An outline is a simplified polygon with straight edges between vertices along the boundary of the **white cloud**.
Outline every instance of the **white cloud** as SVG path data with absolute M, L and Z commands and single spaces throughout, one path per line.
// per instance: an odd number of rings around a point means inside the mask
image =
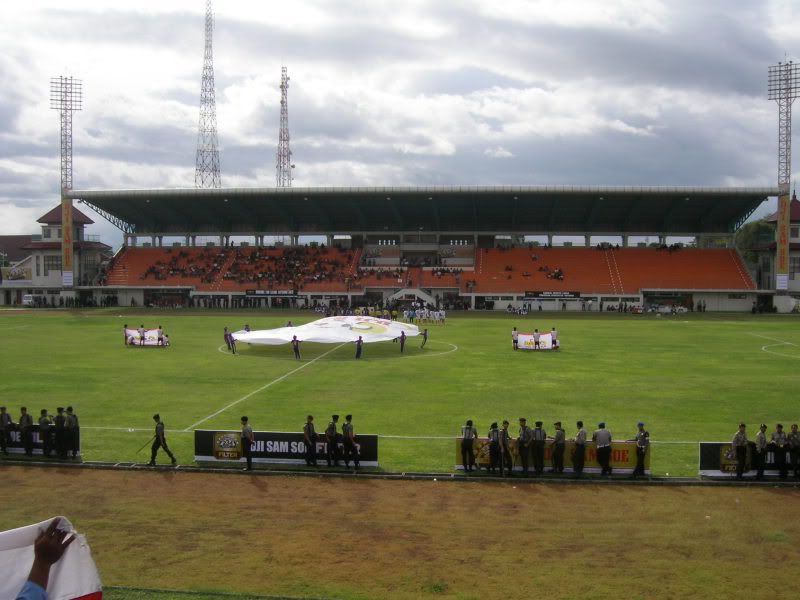
M 501 146 L 497 146 L 492 148 L 488 148 L 484 151 L 484 155 L 493 158 L 509 158 L 514 156 L 514 154 L 505 148 Z

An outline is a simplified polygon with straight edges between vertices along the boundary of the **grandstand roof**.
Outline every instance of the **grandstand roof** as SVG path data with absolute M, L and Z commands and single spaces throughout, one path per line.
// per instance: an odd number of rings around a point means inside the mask
M 127 233 L 146 234 L 304 234 L 412 232 L 538 234 L 659 234 L 680 235 L 733 233 L 766 198 L 779 194 L 776 188 L 640 187 L 564 186 L 453 186 L 439 187 L 243 188 L 203 189 L 74 190 L 68 196 L 84 202 Z

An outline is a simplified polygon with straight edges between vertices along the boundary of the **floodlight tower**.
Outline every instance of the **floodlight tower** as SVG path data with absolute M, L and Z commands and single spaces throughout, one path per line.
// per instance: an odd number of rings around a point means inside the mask
M 51 109 L 58 110 L 60 118 L 60 166 L 61 188 L 62 230 L 62 287 L 71 288 L 74 282 L 73 259 L 73 235 L 72 200 L 66 197 L 66 192 L 72 190 L 73 180 L 73 167 L 72 163 L 73 151 L 73 112 L 82 110 L 82 80 L 61 76 L 50 79 L 50 103 Z
M 788 294 L 789 268 L 790 201 L 791 157 L 791 107 L 800 90 L 800 69 L 791 60 L 768 67 L 768 89 L 769 99 L 778 103 L 778 185 L 779 189 L 777 233 L 776 238 L 776 292 L 780 295 Z
M 217 141 L 217 134 L 212 40 L 214 20 L 211 0 L 207 0 L 206 4 L 204 60 L 202 74 L 199 124 L 196 160 L 195 187 L 200 188 L 221 188 L 219 155 Z
M 288 95 L 289 79 L 286 67 L 282 67 L 281 86 L 280 84 L 281 94 L 280 123 L 278 148 L 276 154 L 276 183 L 277 187 L 291 187 L 293 178 L 292 170 L 294 166 L 291 161 L 292 154 L 289 143 L 290 139 L 288 120 Z

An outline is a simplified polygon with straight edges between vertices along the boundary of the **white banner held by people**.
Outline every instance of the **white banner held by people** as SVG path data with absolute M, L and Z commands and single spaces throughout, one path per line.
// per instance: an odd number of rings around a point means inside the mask
M 58 530 L 69 532 L 77 538 L 68 545 L 61 559 L 53 565 L 50 571 L 47 593 L 49 600 L 102 600 L 102 584 L 88 545 L 84 536 L 76 532 L 69 520 L 59 516 Z M 3 575 L 0 579 L 0 598 L 15 598 L 25 583 L 34 560 L 34 544 L 39 533 L 47 528 L 53 520 L 52 518 L 44 522 L 7 531 L 0 532 L 0 571 Z
M 368 316 L 337 316 L 320 319 L 303 325 L 266 330 L 249 331 L 237 331 L 232 334 L 236 341 L 251 344 L 276 345 L 290 343 L 295 335 L 301 342 L 334 343 L 354 342 L 361 336 L 364 343 L 390 341 L 400 337 L 403 331 L 408 338 L 419 335 L 419 329 L 416 325 Z
M 535 342 L 534 333 L 526 333 L 520 332 L 518 335 L 518 348 L 524 350 L 535 350 L 539 349 L 544 350 L 554 350 L 551 333 L 545 332 L 539 334 L 539 345 L 537 349 Z

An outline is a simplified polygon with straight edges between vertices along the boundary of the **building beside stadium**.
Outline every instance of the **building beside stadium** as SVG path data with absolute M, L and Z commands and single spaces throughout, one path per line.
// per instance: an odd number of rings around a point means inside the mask
M 73 297 L 82 304 L 209 306 L 266 308 L 312 306 L 318 303 L 340 306 L 381 305 L 416 300 L 451 308 L 597 311 L 622 306 L 652 308 L 701 306 L 714 311 L 750 311 L 754 306 L 769 307 L 774 289 L 758 288 L 756 278 L 733 246 L 733 235 L 763 201 L 778 194 L 778 188 L 526 186 L 454 187 L 169 189 L 65 191 L 65 198 L 90 207 L 124 232 L 124 245 L 113 255 L 83 234 L 89 218 L 74 208 L 75 239 L 74 289 L 60 289 L 58 277 L 47 279 L 58 265 L 50 257 L 45 228 L 58 235 L 57 208 L 45 215 L 41 239 L 30 239 L 26 245 L 29 254 L 4 267 L 0 302 L 19 305 L 24 294 Z

